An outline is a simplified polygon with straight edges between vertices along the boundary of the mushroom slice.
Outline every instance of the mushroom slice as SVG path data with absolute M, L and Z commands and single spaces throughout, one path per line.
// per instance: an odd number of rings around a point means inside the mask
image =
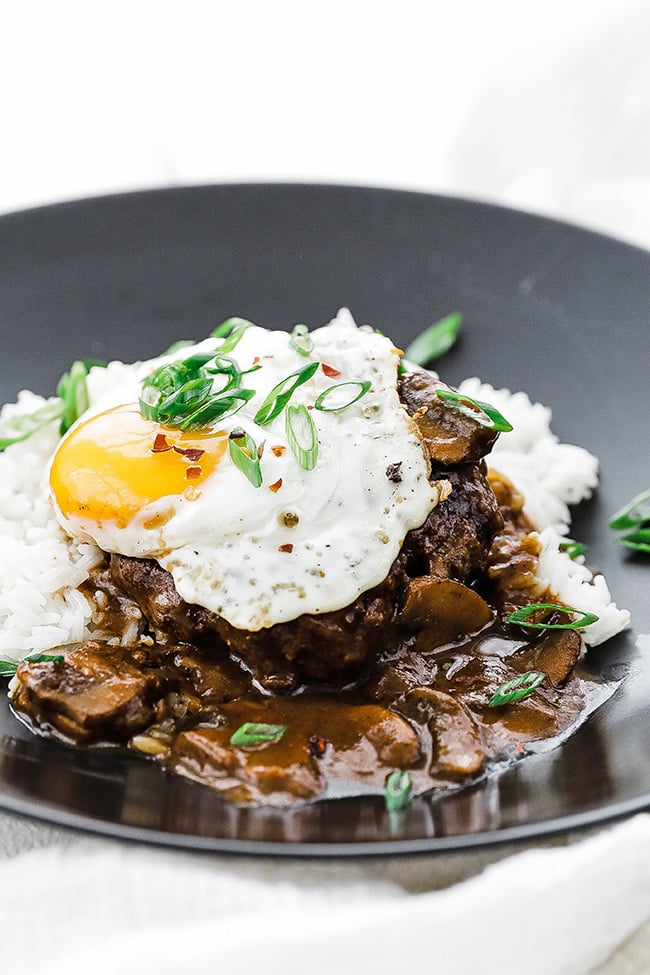
M 409 628 L 421 630 L 418 640 L 418 648 L 424 650 L 451 644 L 483 629 L 492 619 L 492 611 L 486 602 L 475 592 L 461 583 L 448 579 L 419 577 L 410 581 L 405 602 L 400 618 Z

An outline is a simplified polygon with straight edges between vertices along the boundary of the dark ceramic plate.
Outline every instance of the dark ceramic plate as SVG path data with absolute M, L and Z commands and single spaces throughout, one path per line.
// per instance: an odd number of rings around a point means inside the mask
M 4 700 L 0 704 L 0 807 L 46 820 L 115 836 L 200 849 L 255 853 L 343 855 L 448 850 L 535 837 L 603 822 L 650 807 L 650 635 L 650 562 L 617 546 L 607 525 L 608 515 L 650 484 L 647 376 L 649 356 L 650 254 L 565 224 L 491 206 L 435 196 L 359 188 L 272 185 L 203 187 L 122 195 L 22 212 L 0 218 L 0 401 L 11 399 L 22 386 L 49 394 L 72 358 L 147 358 L 178 338 L 202 338 L 218 322 L 234 313 L 276 327 L 326 322 L 343 304 L 402 343 L 449 310 L 461 309 L 466 321 L 463 337 L 440 366 L 450 383 L 475 373 L 493 384 L 523 390 L 554 408 L 554 428 L 563 440 L 582 444 L 602 458 L 602 483 L 597 495 L 577 516 L 573 534 L 588 543 L 591 564 L 605 571 L 615 600 L 632 610 L 634 628 L 589 655 L 590 668 L 603 679 L 628 673 L 620 689 L 564 744 L 452 795 L 416 800 L 405 824 L 390 823 L 379 797 L 332 800 L 286 812 L 236 809 L 206 789 L 164 773 L 136 757 L 73 750 L 32 736 L 12 717 Z

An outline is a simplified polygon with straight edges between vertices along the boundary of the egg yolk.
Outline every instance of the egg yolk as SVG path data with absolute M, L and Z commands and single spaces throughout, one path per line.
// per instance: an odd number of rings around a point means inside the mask
M 132 404 L 118 407 L 92 417 L 78 425 L 61 443 L 53 459 L 50 474 L 50 485 L 59 508 L 65 517 L 89 519 L 98 524 L 109 521 L 123 528 L 147 505 L 168 496 L 195 496 L 202 482 L 213 473 L 227 447 L 227 434 L 223 431 L 203 431 L 188 433 L 166 428 L 142 417 L 137 406 Z

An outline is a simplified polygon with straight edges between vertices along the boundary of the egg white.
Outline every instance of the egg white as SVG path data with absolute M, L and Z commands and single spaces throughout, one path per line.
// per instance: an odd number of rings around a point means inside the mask
M 396 386 L 399 357 L 390 340 L 366 327 L 358 328 L 348 312 L 342 311 L 333 322 L 309 333 L 315 346 L 307 359 L 291 347 L 289 333 L 249 327 L 231 354 L 243 371 L 259 359 L 262 368 L 244 377 L 246 386 L 256 389 L 256 396 L 238 413 L 219 423 L 220 430 L 245 429 L 264 449 L 261 460 L 263 486 L 255 488 L 226 454 L 199 489 L 148 504 L 126 527 L 72 515 L 64 517 L 53 498 L 59 521 L 70 535 L 92 540 L 107 552 L 155 559 L 171 573 L 181 598 L 219 614 L 235 627 L 254 631 L 310 613 L 323 613 L 344 607 L 385 579 L 408 531 L 421 525 L 440 499 L 437 486 L 429 480 L 430 466 L 416 427 L 399 400 Z M 290 402 L 312 406 L 319 393 L 340 382 L 370 380 L 372 389 L 357 402 L 340 412 L 310 411 L 318 431 L 318 458 L 313 471 L 301 468 L 287 442 L 284 412 L 263 428 L 252 419 L 268 392 L 279 382 L 311 360 L 319 360 L 341 372 L 337 378 L 328 377 L 320 367 L 311 380 L 296 389 Z M 137 403 L 141 380 L 164 359 L 183 358 L 196 350 L 217 349 L 222 341 L 210 339 L 169 356 L 128 367 L 117 365 L 90 374 L 91 408 L 84 418 L 125 403 Z M 147 528 L 156 514 L 171 509 L 173 513 L 164 524 Z M 388 466 L 400 463 L 398 483 L 386 476 Z M 278 457 L 271 447 L 285 447 Z

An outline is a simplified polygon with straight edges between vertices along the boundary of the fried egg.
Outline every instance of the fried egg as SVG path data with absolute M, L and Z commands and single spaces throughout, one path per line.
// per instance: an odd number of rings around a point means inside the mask
M 106 371 L 99 381 L 110 387 L 100 395 L 91 387 L 92 405 L 61 441 L 50 466 L 51 494 L 59 522 L 70 536 L 95 543 L 106 552 L 155 560 L 172 575 L 180 597 L 220 615 L 237 628 L 254 631 L 302 616 L 340 609 L 386 578 L 408 531 L 421 525 L 440 499 L 437 485 L 429 480 L 430 466 L 416 426 L 398 399 L 397 384 L 399 353 L 387 338 L 366 327 L 358 328 L 349 313 L 341 312 L 333 322 L 309 333 L 314 346 L 306 356 L 293 346 L 290 333 L 249 327 L 231 353 L 242 372 L 258 366 L 244 378 L 256 395 L 236 413 L 199 432 L 184 432 L 143 417 L 137 404 L 143 378 L 159 365 L 197 353 L 217 351 L 224 340 L 209 339 L 166 357 Z M 281 381 L 312 360 L 319 365 L 311 378 L 294 390 L 290 403 L 308 408 L 318 434 L 318 455 L 313 469 L 304 469 L 290 447 L 284 410 L 266 425 L 255 423 L 255 414 L 271 390 Z M 231 459 L 228 437 L 238 429 L 250 434 L 258 448 L 262 483 L 256 487 Z M 371 384 L 366 393 L 346 408 L 328 412 L 314 407 L 320 394 L 344 382 Z

